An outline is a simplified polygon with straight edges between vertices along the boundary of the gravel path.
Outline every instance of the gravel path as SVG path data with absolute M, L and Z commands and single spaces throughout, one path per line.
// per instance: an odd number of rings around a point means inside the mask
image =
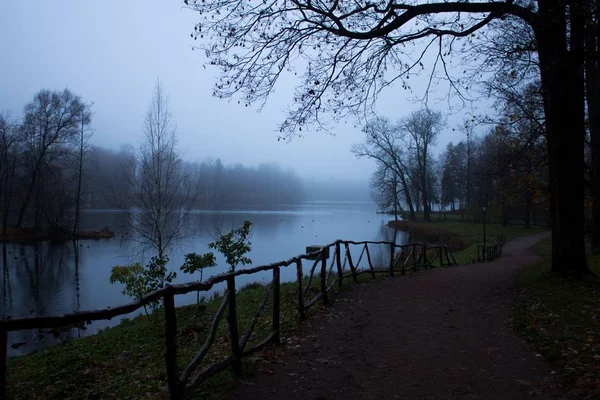
M 560 399 L 565 398 L 557 387 L 551 370 L 510 328 L 509 319 L 514 300 L 514 283 L 516 271 L 523 266 L 535 263 L 540 260 L 529 248 L 539 240 L 550 235 L 546 233 L 518 239 L 505 244 L 503 257 L 490 263 L 432 270 L 399 278 L 388 278 L 365 284 L 356 285 L 338 295 L 330 312 L 306 321 L 294 337 L 287 338 L 281 347 L 271 349 L 264 353 L 264 363 L 258 369 L 256 375 L 241 382 L 232 394 L 235 399 L 304 399 L 308 400 L 359 399 Z

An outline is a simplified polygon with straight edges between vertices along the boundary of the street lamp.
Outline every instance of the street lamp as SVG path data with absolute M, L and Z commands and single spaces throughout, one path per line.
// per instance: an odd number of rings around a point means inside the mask
M 483 213 L 483 258 L 485 262 L 486 256 L 486 218 L 487 204 L 484 203 L 481 205 L 481 209 Z

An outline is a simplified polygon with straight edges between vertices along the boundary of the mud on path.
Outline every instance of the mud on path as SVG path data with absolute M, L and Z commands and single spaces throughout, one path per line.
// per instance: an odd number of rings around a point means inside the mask
M 231 395 L 237 399 L 305 399 L 309 400 L 358 399 L 558 399 L 565 398 L 555 384 L 553 372 L 511 329 L 509 319 L 514 300 L 514 284 L 516 271 L 523 266 L 535 263 L 540 259 L 528 248 L 539 240 L 550 235 L 546 233 L 518 239 L 507 244 L 502 258 L 489 263 L 433 270 L 400 278 L 388 278 L 354 286 L 338 294 L 330 311 L 306 322 L 293 337 L 287 338 L 280 347 L 267 350 L 262 356 L 266 361 L 257 368 L 255 375 L 242 380 Z

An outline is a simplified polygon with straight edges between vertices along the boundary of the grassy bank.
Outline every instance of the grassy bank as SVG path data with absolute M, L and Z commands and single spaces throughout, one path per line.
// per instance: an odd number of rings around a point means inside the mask
M 433 243 L 449 245 L 450 248 L 454 248 L 453 253 L 458 264 L 465 264 L 470 263 L 477 258 L 477 245 L 483 245 L 483 224 L 464 222 L 457 220 L 442 220 L 433 222 L 408 222 L 409 227 L 408 230 L 414 229 L 422 234 L 430 235 L 429 240 Z M 504 226 L 501 224 L 492 224 L 486 223 L 486 233 L 487 243 L 491 244 L 493 239 L 500 235 L 504 236 L 507 241 L 521 236 L 525 236 L 539 232 L 548 231 L 547 227 L 538 227 L 524 228 L 521 226 Z M 446 236 L 440 235 L 436 241 L 436 234 L 441 231 L 445 231 L 457 235 L 461 242 L 460 250 L 456 250 L 456 247 L 446 241 Z
M 8 359 L 8 399 L 169 399 L 164 358 L 165 345 L 163 315 L 161 309 L 152 315 L 153 322 L 144 315 L 131 320 L 127 320 L 115 327 L 103 330 L 96 335 L 70 341 L 26 356 Z M 178 365 L 181 370 L 188 364 L 203 345 L 213 318 L 222 301 L 219 296 L 207 301 L 205 306 L 194 305 L 177 308 L 178 352 Z M 263 298 L 266 287 L 260 284 L 251 284 L 240 290 L 237 296 L 237 307 L 240 334 L 243 334 Z M 281 320 L 282 340 L 300 325 L 295 303 L 296 297 L 296 282 L 281 284 Z M 235 379 L 228 368 L 213 378 L 209 378 L 200 388 L 195 398 L 210 399 L 222 399 L 230 391 Z M 223 315 L 214 343 L 202 364 L 210 364 L 221 360 L 230 353 L 229 328 Z M 270 333 L 272 322 L 272 305 L 270 300 L 258 322 L 247 348 L 258 343 Z M 244 368 L 248 374 L 261 351 L 253 357 L 244 358 Z M 319 302 L 308 314 L 324 311 Z M 359 277 L 363 281 L 370 280 L 366 273 Z M 351 285 L 351 279 L 345 279 L 345 286 Z M 313 287 L 319 284 L 313 280 Z
M 517 276 L 517 283 L 520 289 L 519 302 L 514 313 L 514 327 L 532 346 L 541 355 L 556 368 L 556 373 L 561 374 L 564 383 L 569 394 L 578 398 L 600 399 L 600 280 L 594 276 L 581 280 L 557 278 L 550 275 L 550 239 L 538 243 L 533 250 L 545 259 L 542 263 L 520 270 Z M 600 274 L 600 257 L 591 257 L 590 266 L 596 275 Z

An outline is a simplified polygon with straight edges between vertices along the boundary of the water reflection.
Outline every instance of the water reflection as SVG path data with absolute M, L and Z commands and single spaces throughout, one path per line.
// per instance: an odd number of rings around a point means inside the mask
M 98 211 L 85 213 L 81 225 L 86 229 L 100 229 L 107 225 L 117 234 L 113 239 L 55 244 L 48 242 L 24 245 L 2 244 L 2 304 L 0 317 L 14 317 L 34 315 L 58 315 L 75 311 L 113 307 L 131 300 L 121 293 L 121 286 L 109 284 L 111 266 L 136 261 L 136 243 L 124 223 L 123 215 L 117 212 Z M 189 216 L 184 233 L 185 238 L 169 251 L 171 269 L 176 270 L 183 262 L 184 254 L 191 251 L 204 252 L 218 230 L 226 231 L 241 224 L 245 219 L 253 222 L 252 251 L 250 255 L 254 266 L 286 259 L 303 252 L 308 245 L 329 243 L 338 239 L 359 240 L 394 240 L 394 230 L 385 227 L 387 217 L 376 214 L 370 204 L 314 202 L 265 210 L 196 211 Z M 67 339 L 97 332 L 101 328 L 118 324 L 120 317 L 110 321 L 94 322 L 84 330 L 75 328 L 59 332 L 18 331 L 9 333 L 9 343 L 18 348 L 9 348 L 9 355 L 22 354 Z M 373 246 L 370 250 L 374 264 L 386 266 L 389 261 L 389 247 Z M 270 279 L 270 274 L 244 276 L 240 279 L 239 286 L 249 281 Z M 218 258 L 219 267 L 208 270 L 205 276 L 226 272 L 224 260 Z M 295 280 L 295 268 L 284 268 L 281 272 L 282 280 Z M 195 302 L 195 293 L 176 298 L 178 305 Z M 355 262 L 359 256 L 361 247 L 352 247 L 352 255 Z M 196 278 L 179 274 L 177 281 L 184 282 Z M 399 232 L 394 241 L 401 244 L 406 238 Z

